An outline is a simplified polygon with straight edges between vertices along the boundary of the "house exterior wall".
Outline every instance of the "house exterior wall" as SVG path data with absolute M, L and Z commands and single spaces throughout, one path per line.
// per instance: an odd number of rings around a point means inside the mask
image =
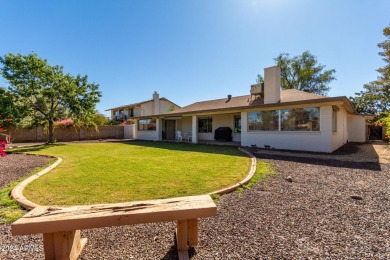
M 304 151 L 327 152 L 332 152 L 331 138 L 332 132 L 332 127 L 331 123 L 332 117 L 332 106 L 324 106 L 320 108 L 320 132 L 309 132 L 287 131 L 248 131 L 248 112 L 241 112 L 241 146 L 248 146 L 255 145 L 259 147 L 263 147 L 267 144 L 276 149 L 301 150 Z
M 135 135 L 134 132 L 135 134 L 135 124 L 130 124 L 132 125 L 125 125 L 124 128 L 124 138 L 127 139 L 133 139 Z
M 154 141 L 158 140 L 157 130 L 151 131 L 140 131 L 136 130 L 136 139 L 141 140 L 149 140 Z
M 347 119 L 348 129 L 348 141 L 351 142 L 365 142 L 367 137 L 367 129 L 365 119 L 363 116 L 357 115 L 348 115 Z
M 153 111 L 153 102 L 151 101 L 146 103 L 141 104 L 141 110 L 143 110 L 143 116 L 151 115 L 154 114 Z
M 346 108 L 341 107 L 339 111 L 337 111 L 337 131 L 333 133 L 333 128 L 331 129 L 332 131 L 332 151 L 336 150 L 337 149 L 346 143 L 347 143 L 348 139 L 347 120 L 348 112 L 344 109 Z M 333 123 L 332 118 L 331 119 L 330 123 L 332 124 Z
M 143 114 L 142 113 L 142 109 L 141 109 L 137 107 L 135 107 L 133 112 L 134 114 L 134 116 L 142 116 Z
M 177 109 L 181 108 L 176 105 L 172 104 L 172 103 L 165 100 L 160 100 L 160 113 L 163 114 L 168 113 L 170 110 L 171 106 L 172 106 L 175 108 L 173 109 Z
M 183 117 L 181 121 L 181 131 L 184 132 L 192 132 L 192 117 Z

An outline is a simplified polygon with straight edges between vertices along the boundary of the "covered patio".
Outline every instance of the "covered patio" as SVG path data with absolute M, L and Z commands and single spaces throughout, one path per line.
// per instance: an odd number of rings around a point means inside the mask
M 227 113 L 223 114 L 206 114 L 186 116 L 164 117 L 157 119 L 156 126 L 157 133 L 161 131 L 161 139 L 157 140 L 176 140 L 197 143 L 218 144 L 240 146 L 241 144 L 241 113 Z M 215 135 L 215 130 L 221 127 L 230 128 L 232 132 L 232 141 L 217 141 L 214 139 Z

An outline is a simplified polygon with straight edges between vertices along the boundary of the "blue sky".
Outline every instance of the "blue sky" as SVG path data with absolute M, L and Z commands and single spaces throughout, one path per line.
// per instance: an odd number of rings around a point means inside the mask
M 384 64 L 379 55 L 378 43 L 385 40 L 381 30 L 390 24 L 390 0 L 192 0 L 99 1 L 75 0 L 61 1 L 10 1 L 0 0 L 0 56 L 9 53 L 36 53 L 53 65 L 63 65 L 65 71 L 74 74 L 88 75 L 91 82 L 99 83 L 103 96 L 96 108 L 102 112 L 109 108 L 151 99 L 153 91 L 158 91 L 161 97 L 165 97 L 182 106 L 198 101 L 221 98 L 229 94 L 235 96 L 249 94 L 250 84 L 255 83 L 256 75 L 274 64 L 273 58 L 284 52 L 294 56 L 308 50 L 317 57 L 319 62 L 330 69 L 335 69 L 337 80 L 331 83 L 330 96 L 350 96 L 363 89 L 363 84 L 376 79 L 378 74 L 375 70 Z M 0 78 L 0 85 L 7 86 L 6 82 Z

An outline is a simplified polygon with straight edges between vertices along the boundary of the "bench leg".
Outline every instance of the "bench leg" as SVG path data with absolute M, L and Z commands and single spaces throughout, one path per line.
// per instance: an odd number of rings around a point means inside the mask
M 80 230 L 73 231 L 68 231 L 51 233 L 47 233 L 43 234 L 44 245 L 45 259 L 51 259 L 76 260 L 80 254 L 87 241 L 87 238 L 80 239 Z
M 188 246 L 196 246 L 198 243 L 198 220 L 196 219 L 191 219 L 189 220 L 181 220 L 177 221 L 176 237 L 179 260 L 182 260 L 189 259 L 188 250 Z
M 177 228 L 176 232 L 177 246 L 178 251 L 187 251 L 188 249 L 188 221 L 186 220 L 181 220 L 177 221 Z
M 198 220 L 196 219 L 192 219 L 188 220 L 188 245 L 191 246 L 197 246 L 198 244 Z

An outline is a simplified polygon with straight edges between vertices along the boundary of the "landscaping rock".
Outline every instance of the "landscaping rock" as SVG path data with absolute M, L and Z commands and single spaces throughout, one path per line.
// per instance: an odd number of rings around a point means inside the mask
M 359 200 L 363 200 L 363 197 L 358 195 L 352 195 L 350 196 L 352 199 Z
M 31 172 L 35 169 L 46 165 L 50 162 L 51 158 L 40 156 L 21 154 L 9 154 L 5 157 L 0 157 L 0 187 L 4 187 L 13 181 L 15 181 L 25 176 Z

